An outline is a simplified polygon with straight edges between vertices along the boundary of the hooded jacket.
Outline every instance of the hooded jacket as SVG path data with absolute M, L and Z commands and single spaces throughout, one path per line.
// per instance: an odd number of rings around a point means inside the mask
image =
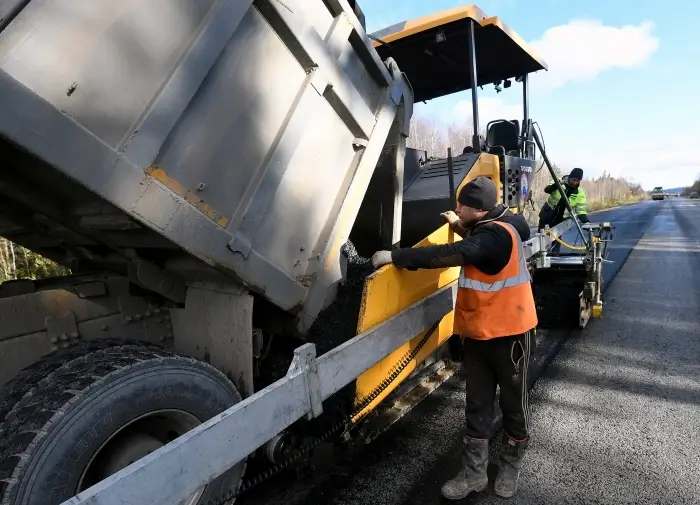
M 392 251 L 392 261 L 395 266 L 411 270 L 422 269 L 430 269 L 472 265 L 485 274 L 494 275 L 500 272 L 509 262 L 512 249 L 512 238 L 506 229 L 499 225 L 491 224 L 494 219 L 513 225 L 523 241 L 530 239 L 530 227 L 523 216 L 514 214 L 503 205 L 499 205 L 470 229 L 462 240 L 450 244 L 422 247 L 397 249 Z

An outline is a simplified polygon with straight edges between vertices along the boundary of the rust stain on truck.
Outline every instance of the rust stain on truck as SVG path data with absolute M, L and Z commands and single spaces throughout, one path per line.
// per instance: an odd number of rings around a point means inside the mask
M 156 179 L 195 207 L 220 226 L 224 228 L 228 225 L 229 219 L 218 212 L 210 205 L 197 196 L 195 192 L 185 187 L 178 181 L 172 178 L 160 167 L 150 166 L 145 169 L 146 174 Z

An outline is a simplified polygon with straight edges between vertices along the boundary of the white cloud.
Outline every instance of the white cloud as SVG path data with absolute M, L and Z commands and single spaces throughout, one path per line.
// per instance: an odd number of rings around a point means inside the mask
M 642 131 L 635 135 L 635 140 L 598 138 L 596 133 L 584 140 L 578 136 L 573 138 L 564 131 L 558 132 L 556 123 L 544 127 L 549 157 L 564 170 L 569 170 L 575 166 L 583 167 L 587 178 L 599 177 L 604 171 L 617 177 L 624 177 L 649 189 L 658 185 L 673 187 L 691 184 L 700 172 L 700 147 L 695 147 L 700 135 L 661 141 L 654 134 Z M 568 23 L 550 28 L 537 40 L 530 44 L 548 63 L 550 71 L 537 73 L 532 79 L 533 93 L 552 90 L 569 84 L 590 82 L 608 70 L 636 68 L 648 62 L 659 46 L 659 40 L 653 35 L 654 25 L 650 21 L 635 25 L 611 26 L 596 20 L 574 20 Z M 521 119 L 522 106 L 510 90 L 505 90 L 503 94 L 490 96 L 494 90 L 485 88 L 480 93 L 479 103 L 480 125 L 482 129 L 493 119 Z M 439 109 L 430 112 L 449 121 L 470 126 L 472 114 L 470 96 L 465 92 L 465 99 L 461 100 L 444 117 Z M 534 95 L 532 99 L 538 103 L 545 98 Z M 501 96 L 515 103 L 505 102 Z
M 547 91 L 575 82 L 590 82 L 604 72 L 615 68 L 628 69 L 642 65 L 647 62 L 659 46 L 659 41 L 652 33 L 655 26 L 650 22 L 643 22 L 637 25 L 609 26 L 597 20 L 573 20 L 568 23 L 550 28 L 537 40 L 531 42 L 532 47 L 548 62 L 549 71 L 536 73 L 532 78 L 533 92 Z M 565 138 L 558 138 L 549 148 L 553 148 L 548 153 L 559 166 L 566 170 L 575 166 L 586 167 L 586 178 L 598 176 L 605 170 L 615 176 L 622 176 L 648 187 L 659 185 L 674 186 L 692 182 L 700 166 L 695 164 L 700 157 L 700 153 L 688 151 L 688 141 L 679 142 L 687 146 L 658 145 L 658 141 L 622 145 L 601 143 L 594 149 L 582 146 L 580 140 L 570 141 Z M 522 107 L 520 103 L 511 104 L 503 101 L 499 95 L 491 96 L 480 96 L 479 107 L 481 129 L 492 119 L 513 119 L 522 117 Z M 456 122 L 471 122 L 471 103 L 469 99 L 458 101 L 453 110 L 453 116 Z
M 589 167 L 586 177 L 600 176 L 604 170 L 615 176 L 639 183 L 647 190 L 660 185 L 668 188 L 689 185 L 700 175 L 700 149 L 697 145 L 697 136 L 688 135 L 661 142 L 656 138 L 646 138 L 633 143 L 626 143 L 622 145 L 606 145 L 601 149 L 576 153 L 576 166 Z M 568 160 L 562 158 L 562 165 L 570 168 Z
M 549 68 L 547 72 L 539 72 L 532 77 L 533 89 L 537 91 L 550 90 L 572 82 L 591 81 L 603 72 L 615 68 L 631 68 L 644 64 L 658 48 L 659 42 L 651 33 L 654 27 L 653 23 L 647 21 L 637 25 L 626 25 L 619 27 L 604 25 L 600 20 L 573 20 L 568 23 L 550 28 L 537 40 L 531 42 L 532 47 L 547 61 Z M 483 97 L 479 99 L 480 124 L 483 129 L 489 120 L 522 118 L 522 106 L 518 104 L 506 104 L 499 96 Z M 472 116 L 470 99 L 458 101 L 453 110 L 455 122 L 471 121 Z
M 573 20 L 567 24 L 555 26 L 549 29 L 537 40 L 531 42 L 532 47 L 548 62 L 549 72 L 539 72 L 533 76 L 533 89 L 550 89 L 559 87 L 569 82 L 592 80 L 605 71 L 615 68 L 631 68 L 644 64 L 658 48 L 659 40 L 651 34 L 655 24 L 647 20 L 638 25 L 626 25 L 619 27 L 604 25 L 600 20 Z

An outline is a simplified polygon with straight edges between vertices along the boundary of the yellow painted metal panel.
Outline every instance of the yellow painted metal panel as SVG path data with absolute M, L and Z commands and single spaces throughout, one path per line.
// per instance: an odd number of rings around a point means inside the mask
M 532 58 L 536 61 L 546 70 L 548 70 L 548 66 L 544 59 L 540 57 L 529 44 L 512 29 L 501 20 L 498 16 L 487 18 L 480 21 L 482 27 L 492 26 L 502 30 L 507 35 L 522 49 Z
M 544 59 L 538 55 L 527 42 L 497 16 L 488 17 L 476 4 L 461 6 L 428 15 L 409 21 L 405 21 L 398 31 L 383 36 L 380 41 L 373 41 L 371 45 L 375 47 L 408 37 L 412 35 L 457 21 L 470 18 L 479 23 L 483 27 L 491 27 L 499 29 L 547 71 L 548 66 Z
M 440 288 L 456 281 L 460 271 L 458 267 L 442 269 L 409 271 L 388 265 L 370 275 L 365 283 L 358 327 L 358 333 L 377 325 L 431 294 Z M 406 367 L 395 381 L 353 419 L 354 423 L 372 410 L 388 395 L 428 356 L 451 336 L 453 312 L 444 317 L 440 325 L 413 361 Z M 415 348 L 424 333 L 415 337 L 382 360 L 359 377 L 356 382 L 356 398 L 358 402 L 365 397 L 389 375 L 394 367 L 405 354 Z M 454 242 L 458 238 L 446 223 L 414 247 Z
M 388 265 L 378 270 L 368 277 L 365 283 L 357 330 L 360 333 L 386 320 L 445 286 L 456 281 L 459 275 L 460 267 L 411 271 Z M 403 382 L 417 367 L 452 335 L 454 313 L 450 312 L 442 319 L 438 328 L 413 360 L 390 385 L 371 403 L 355 416 L 352 422 L 357 422 L 373 409 Z M 423 333 L 416 336 L 361 375 L 356 382 L 356 399 L 358 403 L 367 396 L 383 381 L 388 377 L 403 356 L 414 349 L 425 334 Z M 458 189 L 468 182 L 482 175 L 491 178 L 498 188 L 500 182 L 498 156 L 482 153 L 473 167 Z M 445 224 L 413 247 L 452 243 L 460 238 Z
M 486 14 L 479 8 L 475 5 L 470 5 L 466 6 L 462 6 L 431 14 L 409 21 L 405 21 L 400 31 L 382 37 L 382 42 L 372 41 L 375 47 L 382 43 L 389 43 L 395 40 L 400 39 L 440 26 L 463 19 L 470 18 L 478 22 L 486 18 Z
M 456 194 L 459 194 L 459 192 L 464 185 L 480 176 L 484 176 L 491 179 L 499 190 L 499 202 L 502 196 L 500 189 L 501 180 L 500 179 L 499 160 L 497 155 L 485 153 L 481 153 L 478 159 L 468 174 L 460 184 L 456 190 Z

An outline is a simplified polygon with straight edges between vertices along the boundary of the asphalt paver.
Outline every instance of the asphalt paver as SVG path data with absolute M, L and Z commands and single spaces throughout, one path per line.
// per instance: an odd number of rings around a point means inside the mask
M 615 246 L 608 257 L 616 263 L 606 266 L 606 305 L 603 319 L 592 321 L 586 329 L 569 334 L 556 357 L 538 379 L 531 393 L 531 428 L 533 437 L 523 465 L 519 494 L 507 501 L 495 496 L 491 490 L 454 503 L 466 504 L 700 504 L 700 278 L 700 205 L 696 200 L 672 199 L 613 209 L 594 220 L 610 219 L 616 224 Z M 457 375 L 433 393 L 390 430 L 345 463 L 320 467 L 314 476 L 295 482 L 270 481 L 269 486 L 283 485 L 284 491 L 247 496 L 241 503 L 264 503 L 361 505 L 378 504 L 395 505 L 448 503 L 440 495 L 440 486 L 459 469 L 459 449 L 463 426 L 464 386 Z M 489 473 L 494 477 L 499 443 L 494 439 Z

